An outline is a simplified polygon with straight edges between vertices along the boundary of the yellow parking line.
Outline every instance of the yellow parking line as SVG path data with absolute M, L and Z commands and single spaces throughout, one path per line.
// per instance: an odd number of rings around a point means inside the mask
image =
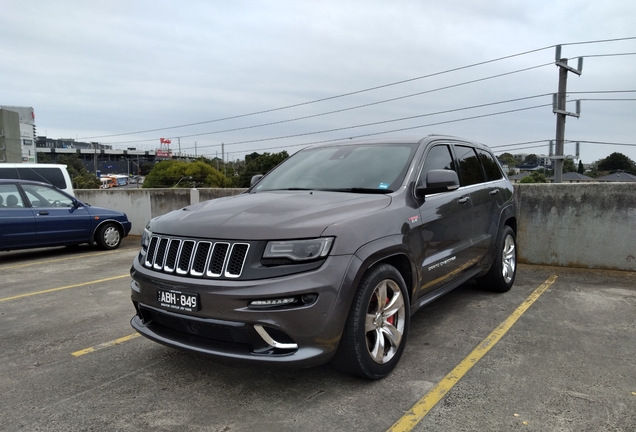
M 386 432 L 411 431 L 462 377 L 501 339 L 530 306 L 553 284 L 558 276 L 552 275 L 529 296 L 516 310 L 489 335 L 461 362 L 432 389 L 423 397 L 403 416 L 396 423 Z
M 93 284 L 115 280 L 123 278 L 130 277 L 129 273 L 124 275 L 116 276 L 77 284 L 61 287 L 55 288 L 34 292 L 19 295 L 10 297 L 0 298 L 0 302 L 9 301 L 32 296 L 54 292 L 68 289 L 73 288 L 81 287 Z
M 120 344 L 140 336 L 139 332 L 108 342 L 103 343 L 98 345 L 74 352 L 71 354 L 75 357 L 78 357 L 105 348 Z
M 48 260 L 32 261 L 28 263 L 9 266 L 4 266 L 0 267 L 0 270 L 12 269 L 26 267 L 36 265 L 52 263 L 61 261 L 70 260 L 78 260 L 78 255 L 74 255 L 64 258 L 54 259 Z M 96 256 L 100 256 L 109 254 L 120 253 L 124 251 L 135 251 L 140 248 L 123 248 L 118 250 L 104 252 L 94 253 L 86 255 L 91 257 Z

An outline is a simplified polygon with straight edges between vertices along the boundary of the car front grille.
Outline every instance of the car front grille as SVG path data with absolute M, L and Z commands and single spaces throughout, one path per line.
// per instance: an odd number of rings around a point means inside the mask
M 160 327 L 183 334 L 203 338 L 211 341 L 238 344 L 253 345 L 253 342 L 245 332 L 245 326 L 235 327 L 225 325 L 206 322 L 203 320 L 197 320 L 184 316 L 163 313 L 149 308 L 141 307 L 139 313 L 144 323 Z
M 250 246 L 248 243 L 217 241 L 202 241 L 161 236 L 152 236 L 144 261 L 144 266 L 154 270 L 183 276 L 217 278 L 223 277 L 228 278 L 237 278 L 241 276 Z

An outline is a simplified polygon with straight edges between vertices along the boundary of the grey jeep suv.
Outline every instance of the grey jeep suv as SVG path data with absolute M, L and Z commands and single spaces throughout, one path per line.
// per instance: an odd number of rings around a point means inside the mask
M 420 139 L 353 140 L 316 146 L 299 151 L 252 185 L 244 194 L 200 203 L 151 219 L 144 232 L 141 250 L 132 267 L 132 300 L 137 312 L 130 323 L 142 335 L 171 347 L 224 358 L 308 367 L 330 361 L 341 371 L 373 379 L 383 378 L 396 366 L 406 345 L 410 316 L 426 304 L 474 277 L 483 288 L 504 293 L 514 284 L 516 265 L 516 220 L 511 185 L 491 151 L 483 145 L 450 136 L 431 136 Z

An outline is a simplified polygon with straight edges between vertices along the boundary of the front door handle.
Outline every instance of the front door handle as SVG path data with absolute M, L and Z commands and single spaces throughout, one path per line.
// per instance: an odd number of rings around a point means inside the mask
M 469 201 L 470 197 L 468 196 L 466 196 L 461 198 L 457 201 L 459 202 L 457 203 L 464 204 Z
M 495 195 L 499 193 L 499 190 L 498 189 L 494 189 L 490 191 L 490 195 Z
M 49 212 L 47 211 L 41 211 L 37 214 L 42 215 L 49 215 Z

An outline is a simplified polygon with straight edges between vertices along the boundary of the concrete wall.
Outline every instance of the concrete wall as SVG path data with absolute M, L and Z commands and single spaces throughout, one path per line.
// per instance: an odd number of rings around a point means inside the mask
M 520 262 L 560 266 L 636 271 L 636 183 L 591 183 L 587 184 L 531 184 L 515 185 L 515 197 L 518 215 L 518 257 Z
M 113 188 L 105 190 L 87 190 L 75 189 L 75 196 L 81 201 L 96 206 L 109 208 L 125 212 L 132 223 L 131 235 L 141 235 L 148 221 L 152 218 L 200 201 L 235 195 L 241 193 L 245 189 L 185 189 L 181 188 L 167 189 L 147 189 Z
M 636 183 L 593 183 L 589 184 L 515 184 L 515 197 L 518 213 L 518 258 L 520 262 L 533 264 L 636 271 Z M 242 193 L 242 189 L 118 189 L 105 190 L 76 190 L 75 194 L 79 200 L 95 205 L 125 211 L 133 224 L 131 235 L 140 235 L 148 220 L 192 203 Z

